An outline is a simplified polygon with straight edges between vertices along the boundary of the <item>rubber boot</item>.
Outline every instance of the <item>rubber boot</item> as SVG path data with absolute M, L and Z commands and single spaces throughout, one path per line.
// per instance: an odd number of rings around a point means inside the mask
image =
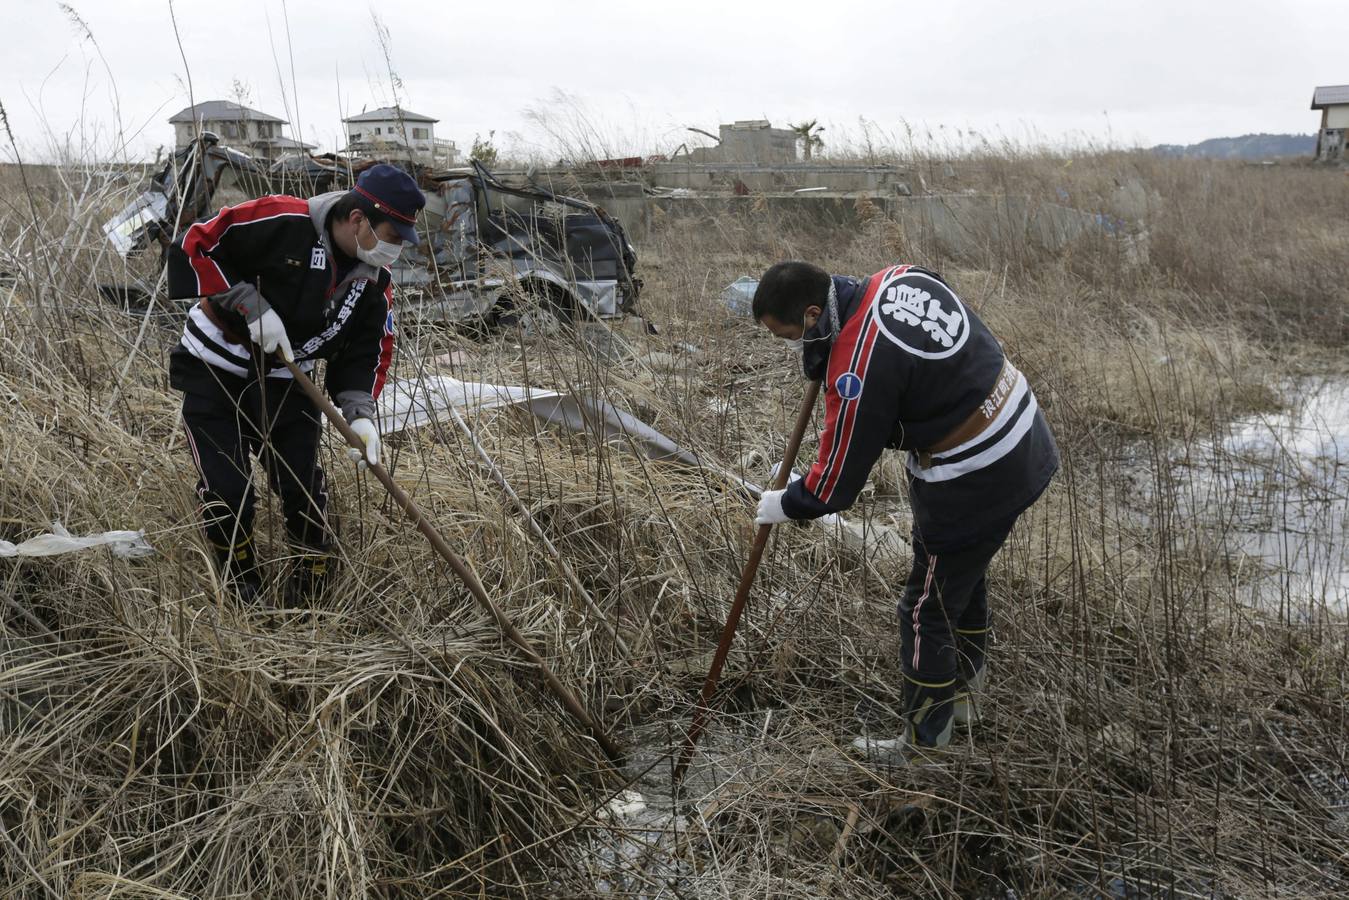
M 336 565 L 336 556 L 328 550 L 301 549 L 292 563 L 283 597 L 283 605 L 289 609 L 302 608 L 310 605 L 325 593 L 332 579 Z
M 964 685 L 955 696 L 952 719 L 956 725 L 967 725 L 975 718 L 974 703 L 972 703 L 972 695 L 983 691 L 986 683 L 986 666 L 981 666 L 975 673 L 966 680 Z
M 936 743 L 930 746 L 917 742 L 915 728 L 911 723 L 907 723 L 902 733 L 896 738 L 880 738 L 868 735 L 854 739 L 851 745 L 854 750 L 866 756 L 870 761 L 893 766 L 907 765 L 937 759 L 948 750 L 955 719 L 951 717 L 937 737 Z
M 957 725 L 966 725 L 974 719 L 977 710 L 972 707 L 972 695 L 982 691 L 986 680 L 986 651 L 990 628 L 985 621 L 968 623 L 970 627 L 957 627 L 956 631 L 959 674 L 953 716 Z
M 906 677 L 904 685 L 905 715 L 903 732 L 896 738 L 879 738 L 868 735 L 854 739 L 851 746 L 854 750 L 864 754 L 872 761 L 890 765 L 902 765 L 938 758 L 949 746 L 954 726 L 952 682 L 931 685 L 918 683 Z
M 250 535 L 230 546 L 213 545 L 215 568 L 222 582 L 240 603 L 247 605 L 256 603 L 262 591 L 262 579 Z

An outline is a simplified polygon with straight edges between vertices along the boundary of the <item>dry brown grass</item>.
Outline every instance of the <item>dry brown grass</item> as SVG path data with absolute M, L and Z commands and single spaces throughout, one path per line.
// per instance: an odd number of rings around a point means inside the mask
M 0 639 L 0 875 L 12 896 L 878 896 L 1179 896 L 1342 896 L 1349 878 L 1329 784 L 1344 777 L 1347 642 L 1342 615 L 1294 601 L 1277 609 L 1251 603 L 1253 574 L 1230 552 L 1223 529 L 1186 521 L 1168 453 L 1204 442 L 1237 412 L 1269 407 L 1271 376 L 1344 344 L 1349 276 L 1335 198 L 1345 179 L 1299 169 L 1270 170 L 1109 157 L 987 162 L 979 187 L 1107 199 L 1118 176 L 1139 177 L 1162 198 L 1148 220 L 1151 266 L 1127 266 L 1107 241 L 1090 238 L 1053 257 L 1023 247 L 1001 260 L 916 259 L 903 232 L 878 221 L 856 231 L 823 233 L 765 218 L 667 221 L 643 244 L 644 309 L 663 334 L 621 331 L 635 353 L 608 365 L 574 341 L 497 333 L 482 341 L 405 322 L 400 375 L 411 377 L 446 349 L 466 352 L 454 375 L 600 394 L 730 468 L 751 449 L 776 460 L 801 391 L 790 354 L 746 320 L 729 317 L 714 298 L 724 283 L 786 257 L 810 258 L 836 271 L 865 274 L 899 257 L 939 267 L 987 320 L 1032 378 L 1064 448 L 1064 471 L 994 564 L 994 677 L 976 726 L 947 765 L 900 771 L 867 766 L 840 750 L 860 726 L 894 727 L 899 685 L 893 613 L 900 568 L 846 549 L 822 529 L 778 529 L 724 684 L 725 704 L 672 818 L 616 826 L 589 814 L 622 784 L 604 773 L 600 755 L 380 494 L 325 449 L 344 526 L 344 580 L 310 617 L 233 607 L 208 573 L 195 532 L 191 469 L 162 365 L 175 330 L 113 312 L 93 296 L 91 271 L 105 259 L 89 201 L 53 191 L 38 233 L 71 236 L 63 255 L 25 230 L 27 200 L 10 193 L 0 202 L 0 233 L 19 280 L 0 290 L 0 389 L 12 411 L 0 451 L 0 537 L 22 540 L 58 518 L 74 531 L 144 527 L 158 554 L 131 564 L 101 552 L 0 564 L 0 591 L 44 626 L 5 608 Z M 725 613 L 749 537 L 750 502 L 713 476 L 640 459 L 612 445 L 501 413 L 474 417 L 478 435 L 630 645 L 624 658 L 585 615 L 452 426 L 391 439 L 393 470 L 479 571 L 488 590 L 651 770 L 638 786 L 652 802 L 672 803 L 664 777 Z M 885 478 L 853 517 L 882 522 L 902 506 Z M 274 504 L 260 517 L 266 559 L 285 556 Z

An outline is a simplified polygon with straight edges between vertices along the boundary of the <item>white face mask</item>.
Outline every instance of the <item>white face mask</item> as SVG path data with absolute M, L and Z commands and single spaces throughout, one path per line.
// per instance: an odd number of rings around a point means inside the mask
M 814 325 L 802 322 L 802 337 L 795 339 L 782 339 L 789 349 L 798 355 L 803 355 L 805 345 L 808 343 L 830 340 L 829 336 L 808 338 L 803 335 Z
M 391 265 L 397 261 L 402 251 L 402 244 L 389 243 L 381 240 L 376 233 L 376 246 L 371 249 L 365 249 L 357 239 L 357 257 L 362 261 L 377 268 Z

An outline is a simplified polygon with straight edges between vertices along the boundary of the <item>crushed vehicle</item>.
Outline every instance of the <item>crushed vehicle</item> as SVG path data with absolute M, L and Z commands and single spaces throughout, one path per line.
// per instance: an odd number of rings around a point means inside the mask
M 247 195 L 257 196 L 267 192 L 270 180 L 264 166 L 246 153 L 220 145 L 217 135 L 208 131 L 199 138 L 173 154 L 151 179 L 145 191 L 103 226 L 103 231 L 116 251 L 125 259 L 154 245 L 166 248 L 174 235 L 198 219 L 213 212 L 211 203 L 218 190 L 226 186 L 236 186 Z
M 476 162 L 473 167 L 426 175 L 421 180 L 427 201 L 423 244 L 406 250 L 393 271 L 395 280 L 412 294 L 412 308 L 424 319 L 457 320 L 513 314 L 526 308 L 548 312 L 568 320 L 576 316 L 611 317 L 634 311 L 642 283 L 635 276 L 636 254 L 621 223 L 594 203 L 553 193 L 525 178 L 518 184 L 507 184 Z
M 554 193 L 526 177 L 498 177 L 476 161 L 463 169 L 435 170 L 393 161 L 415 175 L 428 201 L 419 217 L 420 247 L 408 247 L 391 271 L 401 289 L 400 313 L 428 321 L 492 323 L 510 317 L 567 321 L 580 317 L 612 318 L 634 311 L 642 283 L 635 275 L 636 254 L 621 223 L 592 202 Z M 347 160 L 334 156 L 289 156 L 269 165 L 223 145 L 209 132 L 177 154 L 151 179 L 148 189 L 103 227 L 109 241 L 124 259 L 158 246 L 162 253 L 176 234 L 221 206 L 226 192 L 240 199 L 280 192 L 304 197 L 347 187 L 362 170 L 382 160 Z M 100 286 L 104 295 L 121 304 L 143 308 L 150 292 L 142 286 Z

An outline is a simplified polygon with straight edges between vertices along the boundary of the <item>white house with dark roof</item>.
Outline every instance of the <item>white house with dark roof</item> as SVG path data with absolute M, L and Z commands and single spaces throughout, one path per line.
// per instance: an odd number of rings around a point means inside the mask
M 282 132 L 287 120 L 230 101 L 211 100 L 182 109 L 168 119 L 175 129 L 175 149 L 180 149 L 192 142 L 199 131 L 209 131 L 218 135 L 223 143 L 238 148 L 248 148 L 262 156 L 275 157 L 291 152 L 314 150 L 316 146 L 288 138 Z
M 1329 162 L 1349 160 L 1349 156 L 1346 152 L 1346 139 L 1349 135 L 1349 85 L 1316 86 L 1310 109 L 1322 111 L 1321 127 L 1318 131 L 1316 159 Z
M 408 152 L 416 158 L 437 163 L 453 163 L 457 156 L 457 150 L 452 141 L 436 138 L 434 129 L 437 119 L 395 106 L 368 111 L 344 119 L 347 137 L 346 152 L 356 154 L 386 154 L 401 155 Z

